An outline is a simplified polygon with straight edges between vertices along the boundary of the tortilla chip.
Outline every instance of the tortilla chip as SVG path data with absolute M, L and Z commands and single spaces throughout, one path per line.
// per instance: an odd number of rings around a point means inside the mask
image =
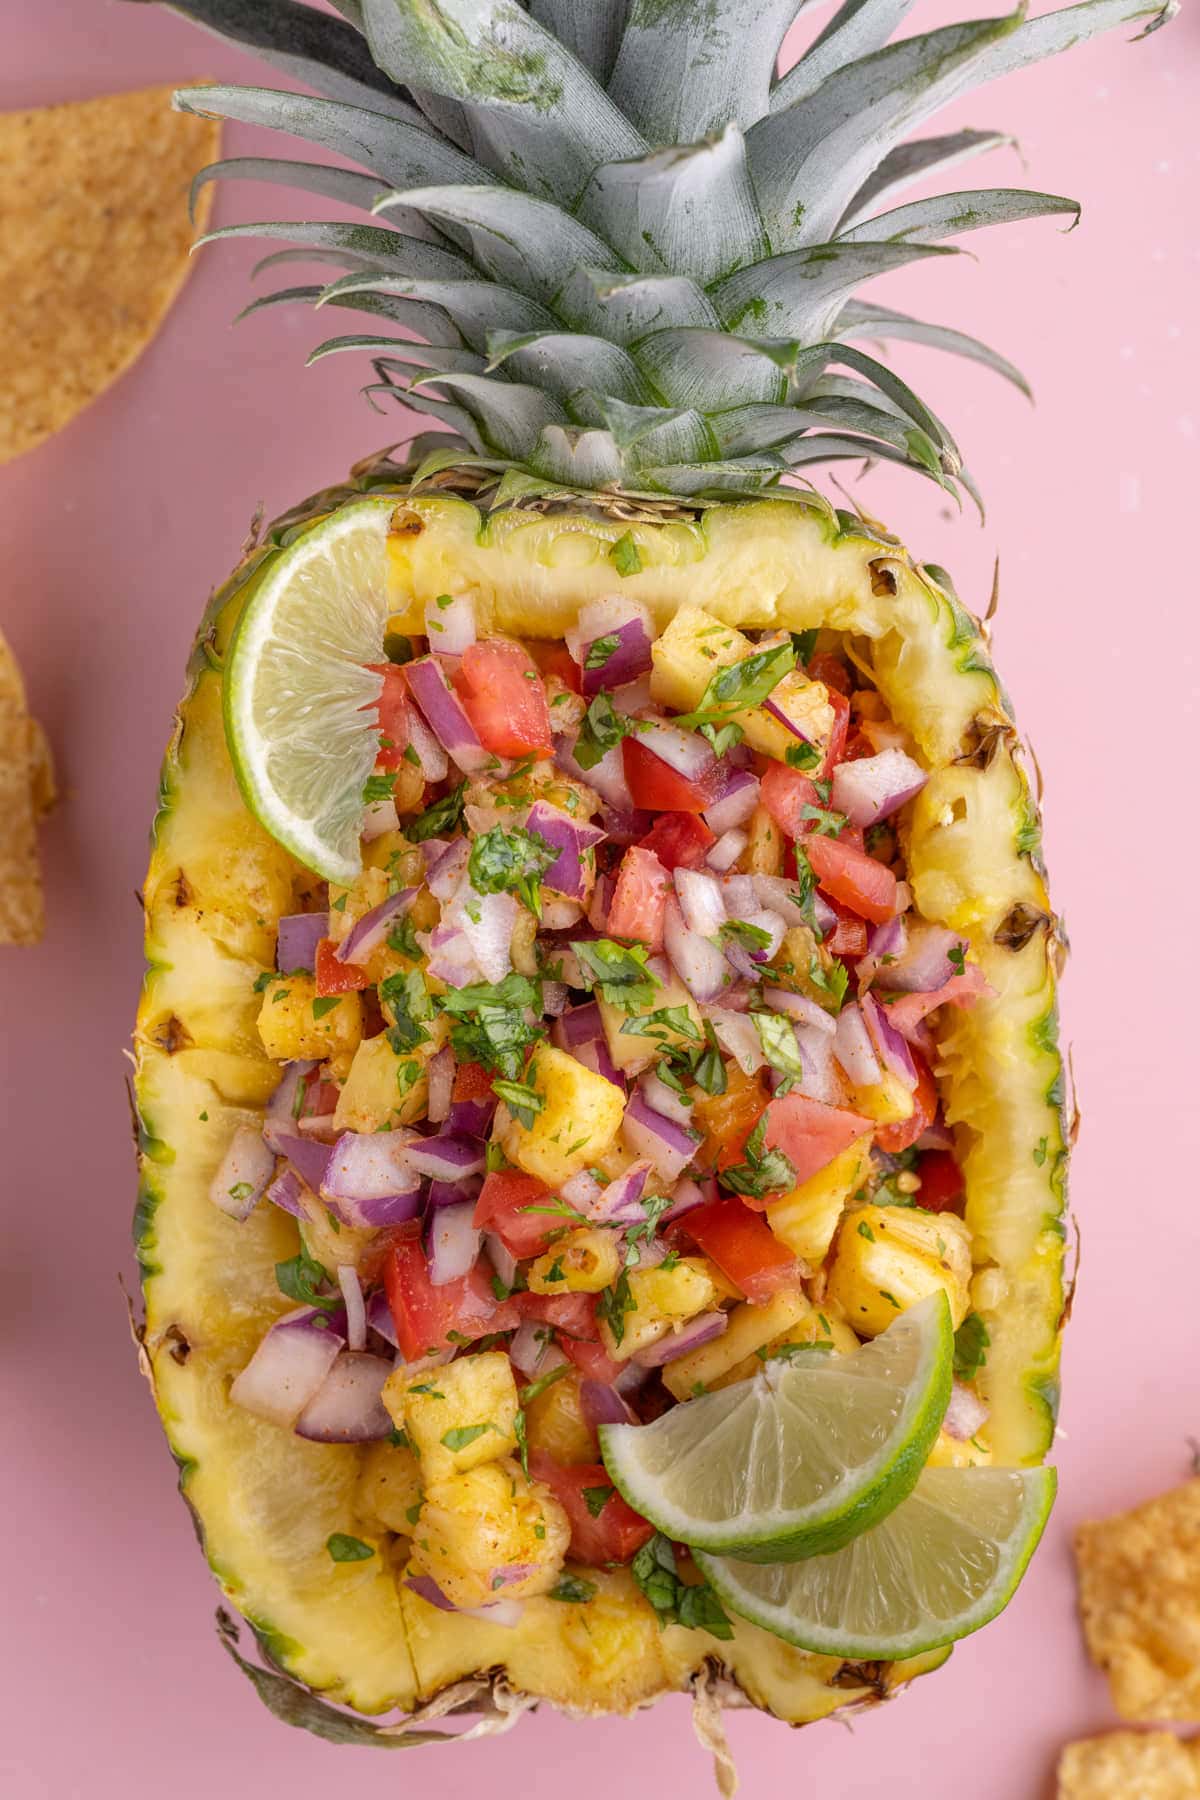
M 1124 1720 L 1141 1723 L 1172 1721 L 1200 1722 L 1200 1476 L 1126 1514 L 1080 1526 L 1075 1538 L 1082 1620 L 1089 1653 L 1108 1678 L 1114 1706 Z
M 1200 1800 L 1200 1761 L 1194 1748 L 1168 1733 L 1117 1732 L 1071 1744 L 1064 1751 L 1059 1762 L 1057 1800 Z
M 36 723 L 27 714 L 23 682 L 13 654 L 0 633 L 0 816 L 5 828 L 0 833 L 0 943 L 29 944 L 40 940 L 44 924 L 42 889 L 36 843 L 36 818 L 54 802 L 54 780 L 48 744 Z
M 219 154 L 219 123 L 170 111 L 171 87 L 158 88 L 30 111 L 0 114 L 0 463 L 8 461 L 57 431 L 122 373 L 150 341 L 186 276 L 194 233 L 186 207 L 193 174 Z M 208 215 L 210 187 L 200 194 L 198 230 Z

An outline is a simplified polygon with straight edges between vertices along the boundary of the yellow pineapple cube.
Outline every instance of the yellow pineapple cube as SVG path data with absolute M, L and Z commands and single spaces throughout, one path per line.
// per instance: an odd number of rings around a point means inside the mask
M 695 1002 L 676 977 L 661 984 L 648 1011 L 683 1010 L 687 1015 L 695 1035 L 675 1031 L 671 1026 L 658 1023 L 652 1027 L 652 1036 L 629 1032 L 625 1028 L 638 1013 L 632 1014 L 612 1005 L 597 995 L 601 1019 L 611 1060 L 619 1071 L 635 1075 L 661 1060 L 666 1047 L 694 1048 L 703 1041 L 703 1019 Z
M 719 670 L 755 655 L 757 646 L 736 629 L 722 623 L 699 606 L 684 606 L 677 612 L 652 648 L 651 694 L 655 700 L 678 711 L 689 712 L 698 708 L 710 681 Z M 772 692 L 771 699 L 796 722 L 806 736 L 824 746 L 832 735 L 833 713 L 823 683 L 811 681 L 799 670 L 787 674 Z M 783 723 L 759 706 L 730 713 L 753 748 L 781 761 L 796 739 Z
M 412 1535 L 422 1501 L 421 1473 L 418 1460 L 411 1447 L 381 1442 L 370 1446 L 364 1456 L 358 1482 L 356 1505 L 360 1517 L 372 1528 L 389 1530 L 405 1536 Z
M 738 866 L 743 872 L 782 876 L 783 868 L 784 840 L 781 829 L 765 806 L 757 805 L 751 816 L 748 828 L 748 842 L 738 859 Z
M 427 1064 L 445 1038 L 447 1028 L 444 1015 L 426 1023 L 430 1040 L 401 1055 L 392 1049 L 385 1032 L 362 1042 L 354 1055 L 334 1113 L 334 1127 L 340 1131 L 372 1132 L 395 1129 L 424 1117 L 427 1104 Z
M 963 1221 L 951 1214 L 930 1214 L 919 1209 L 869 1205 L 847 1211 L 838 1232 L 826 1296 L 841 1308 L 855 1332 L 868 1337 L 878 1334 L 900 1313 L 939 1288 L 946 1292 L 955 1328 L 961 1323 L 970 1307 L 971 1258 L 970 1235 Z
M 397 1369 L 384 1385 L 383 1401 L 396 1424 L 404 1429 L 419 1458 L 422 1477 L 430 1484 L 509 1455 L 517 1446 L 515 1425 L 519 1403 L 510 1359 L 498 1350 L 460 1357 L 451 1363 L 412 1375 Z
M 275 1060 L 325 1060 L 354 1052 L 362 1039 L 362 1005 L 358 992 L 326 997 L 317 997 L 314 977 L 302 972 L 270 979 L 265 989 L 258 1019 L 259 1034 L 267 1054 Z
M 424 880 L 425 859 L 419 845 L 410 844 L 402 831 L 390 829 L 363 846 L 364 869 L 382 869 L 400 887 L 420 887 Z M 434 902 L 434 918 L 437 918 L 437 903 Z M 335 891 L 331 883 L 331 902 Z
M 862 1139 L 849 1147 L 808 1180 L 781 1199 L 767 1205 L 766 1216 L 772 1231 L 795 1254 L 815 1269 L 824 1261 L 846 1203 L 863 1184 L 870 1162 L 869 1139 Z
M 528 1287 L 533 1293 L 550 1295 L 571 1292 L 598 1293 L 615 1281 L 619 1273 L 620 1261 L 616 1234 L 610 1230 L 591 1228 L 572 1232 L 566 1237 L 555 1242 L 550 1249 L 535 1261 L 528 1272 Z
M 939 1434 L 927 1459 L 927 1467 L 951 1467 L 960 1468 L 987 1465 L 991 1463 L 991 1452 L 979 1444 L 976 1439 L 958 1439 L 943 1430 Z
M 731 1378 L 727 1373 L 780 1334 L 801 1323 L 813 1309 L 801 1292 L 778 1292 L 759 1306 L 744 1301 L 729 1312 L 726 1330 L 720 1337 L 665 1365 L 662 1372 L 664 1383 L 677 1400 L 685 1400 L 700 1390 L 726 1386 Z
M 544 1453 L 560 1464 L 566 1465 L 597 1461 L 599 1456 L 598 1439 L 595 1431 L 584 1416 L 580 1395 L 582 1375 L 570 1368 L 524 1406 L 528 1451 Z
M 570 1538 L 568 1517 L 547 1487 L 528 1480 L 517 1461 L 505 1457 L 429 1483 L 414 1533 L 409 1566 L 413 1573 L 429 1575 L 455 1606 L 475 1608 L 503 1598 L 523 1598 L 546 1592 L 557 1580 Z
M 607 1353 L 617 1361 L 625 1361 L 665 1336 L 673 1328 L 715 1304 L 716 1291 L 704 1258 L 684 1257 L 672 1265 L 631 1271 L 627 1280 L 634 1306 L 622 1316 L 623 1332 L 618 1342 L 607 1319 L 600 1323 L 601 1338 Z
M 562 1051 L 545 1044 L 537 1046 L 523 1079 L 543 1100 L 528 1127 L 511 1115 L 497 1133 L 508 1160 L 553 1188 L 594 1162 L 610 1147 L 620 1128 L 624 1105 L 621 1090 Z
M 913 1092 L 894 1074 L 883 1070 L 880 1083 L 852 1089 L 851 1107 L 862 1115 L 882 1124 L 900 1122 L 911 1117 L 914 1110 Z

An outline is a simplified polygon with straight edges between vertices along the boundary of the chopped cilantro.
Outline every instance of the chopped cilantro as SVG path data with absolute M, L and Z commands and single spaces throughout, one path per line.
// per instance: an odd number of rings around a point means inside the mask
M 809 771 L 821 764 L 823 755 L 816 745 L 805 741 L 787 747 L 785 754 L 785 763 L 802 771 Z
M 577 1575 L 564 1571 L 553 1588 L 549 1590 L 549 1598 L 564 1602 L 577 1603 L 586 1603 L 593 1598 L 597 1590 L 595 1583 Z
M 860 1220 L 857 1226 L 857 1233 L 866 1240 L 872 1243 L 876 1241 L 875 1235 L 869 1223 L 865 1220 Z
M 616 712 L 607 693 L 602 691 L 592 699 L 587 708 L 579 731 L 573 754 L 576 761 L 583 770 L 590 770 L 625 737 L 635 733 L 640 729 L 638 722 Z
M 421 959 L 421 949 L 416 939 L 415 928 L 411 917 L 407 915 L 389 930 L 387 942 L 389 948 L 415 962 Z
M 744 734 L 742 727 L 732 722 L 720 726 L 706 722 L 699 726 L 700 733 L 710 744 L 715 754 L 719 757 L 723 756 L 742 741 Z
M 510 1080 L 518 1080 L 523 1070 L 529 1045 L 545 1037 L 541 982 L 513 972 L 497 984 L 475 983 L 439 996 L 440 1008 L 455 1017 L 449 1040 L 460 1062 L 474 1061 Z
M 811 984 L 826 995 L 832 1003 L 830 1010 L 836 1012 L 840 1011 L 848 985 L 848 970 L 840 960 L 834 959 L 828 969 L 823 966 L 819 957 L 815 954 L 810 958 L 808 974 Z
M 372 774 L 367 780 L 363 788 L 362 797 L 365 804 L 371 804 L 385 801 L 393 797 L 396 778 L 395 770 L 390 772 Z
M 627 531 L 611 545 L 608 555 L 619 576 L 624 578 L 642 571 L 643 567 L 638 547 L 631 530 Z
M 767 1193 L 795 1187 L 797 1178 L 794 1166 L 782 1151 L 765 1149 L 764 1144 L 767 1121 L 765 1111 L 746 1141 L 743 1162 L 725 1169 L 720 1177 L 721 1184 L 737 1194 L 759 1198 Z
M 957 974 L 961 975 L 964 971 L 965 961 L 965 950 L 963 944 L 957 943 L 947 953 L 947 958 Z
M 725 1063 L 711 1022 L 705 1021 L 706 1046 L 697 1056 L 692 1071 L 692 1076 L 697 1085 L 710 1095 L 718 1095 L 724 1093 L 727 1087 L 727 1076 Z
M 532 1127 L 535 1115 L 544 1109 L 545 1097 L 530 1085 L 519 1081 L 496 1078 L 492 1082 L 493 1090 L 507 1105 L 516 1120 L 527 1130 Z
M 785 1095 L 795 1083 L 803 1079 L 804 1065 L 793 1024 L 785 1015 L 756 1011 L 752 1016 L 764 1055 L 771 1066 L 783 1073 L 785 1079 L 775 1092 Z
M 540 878 L 558 858 L 559 851 L 539 835 L 519 828 L 508 831 L 498 825 L 476 838 L 471 850 L 468 867 L 471 884 L 478 893 L 516 892 L 531 913 L 537 918 L 541 917 Z
M 660 985 L 657 977 L 646 967 L 650 950 L 644 945 L 626 946 L 609 939 L 573 941 L 570 946 L 584 970 L 592 976 L 591 984 L 608 1003 L 626 1012 L 652 1005 L 655 991 Z
M 503 1436 L 504 1434 L 494 1422 L 488 1421 L 482 1423 L 452 1428 L 443 1433 L 440 1440 L 442 1445 L 453 1452 L 457 1452 L 466 1448 L 488 1432 Z
M 814 823 L 816 835 L 837 837 L 848 823 L 847 816 L 840 812 L 806 804 L 800 808 L 800 818 Z
M 625 1332 L 625 1314 L 637 1310 L 637 1304 L 631 1289 L 628 1272 L 623 1268 L 615 1284 L 601 1292 L 597 1304 L 597 1314 L 608 1326 L 614 1342 L 619 1345 L 623 1340 Z
M 731 919 L 721 925 L 718 934 L 722 942 L 735 942 L 750 953 L 770 948 L 771 934 L 762 928 L 740 919 Z
M 583 667 L 587 671 L 594 671 L 603 668 L 620 646 L 620 640 L 617 634 L 609 634 L 593 640 L 588 648 Z
M 391 1011 L 396 1022 L 387 1029 L 388 1043 L 397 1055 L 402 1055 L 430 1039 L 422 1021 L 433 1018 L 434 1006 L 420 971 L 413 969 L 386 977 L 379 987 L 380 999 Z
M 589 1513 L 593 1519 L 598 1517 L 614 1494 L 615 1490 L 611 1485 L 598 1486 L 582 1488 L 582 1496 L 587 1507 Z
M 362 1561 L 372 1558 L 375 1553 L 374 1548 L 355 1536 L 338 1532 L 330 1535 L 326 1541 L 326 1548 L 332 1560 L 338 1563 Z
M 341 996 L 318 996 L 312 1002 L 312 1012 L 314 1021 L 319 1021 L 339 1005 L 341 1000 Z
M 705 1630 L 717 1638 L 727 1640 L 733 1637 L 733 1628 L 717 1595 L 707 1582 L 691 1585 L 683 1582 L 679 1577 L 673 1548 L 669 1540 L 657 1532 L 638 1552 L 631 1565 L 633 1577 L 657 1615 L 661 1628 L 673 1622 L 686 1627 Z
M 1045 1164 L 1048 1154 L 1048 1137 L 1042 1136 L 1032 1153 L 1032 1157 L 1036 1166 L 1040 1167 Z
M 565 1361 L 536 1380 L 522 1387 L 517 1394 L 522 1408 L 526 1407 L 543 1392 L 562 1378 L 569 1372 L 572 1366 L 569 1362 Z
M 341 1295 L 327 1296 L 318 1291 L 323 1284 L 333 1285 L 329 1271 L 302 1247 L 297 1257 L 275 1264 L 276 1283 L 282 1293 L 304 1305 L 315 1306 L 328 1311 L 335 1310 L 341 1303 Z
M 757 707 L 765 700 L 783 678 L 795 665 L 795 652 L 790 642 L 772 646 L 718 670 L 707 684 L 698 707 L 693 713 L 680 715 L 672 723 L 683 727 L 723 721 L 728 713 Z
M 986 1365 L 990 1336 L 983 1320 L 978 1313 L 970 1312 L 955 1332 L 954 1343 L 954 1373 L 960 1380 L 969 1381 L 974 1379 L 980 1368 Z
M 275 972 L 270 970 L 263 970 L 253 984 L 253 992 L 262 993 L 275 978 Z
M 797 665 L 807 665 L 815 649 L 819 634 L 819 628 L 812 628 L 801 632 L 794 632 L 790 634 Z
M 643 1200 L 644 1218 L 626 1232 L 625 1267 L 637 1266 L 641 1258 L 641 1243 L 649 1246 L 655 1235 L 659 1221 L 670 1207 L 671 1202 L 669 1196 L 655 1195 Z
M 699 1042 L 701 1035 L 686 1006 L 662 1008 L 627 1020 L 621 1027 L 621 1034 L 646 1036 L 664 1042 L 668 1032 Z
M 418 816 L 406 822 L 405 834 L 412 843 L 419 843 L 435 837 L 452 834 L 461 824 L 467 784 L 463 782 L 456 788 L 436 801 Z
M 411 1442 L 404 1428 L 393 1428 L 389 1431 L 387 1441 L 391 1446 L 401 1448 L 411 1448 Z

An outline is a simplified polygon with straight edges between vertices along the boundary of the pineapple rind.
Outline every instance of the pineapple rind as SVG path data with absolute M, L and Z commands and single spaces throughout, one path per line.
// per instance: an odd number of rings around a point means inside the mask
M 220 662 L 249 585 L 303 524 L 380 477 L 319 496 L 280 522 L 205 611 L 163 777 L 146 893 L 148 969 L 136 1037 L 141 1185 L 135 1228 L 146 1294 L 145 1346 L 165 1427 L 214 1572 L 280 1667 L 310 1687 L 366 1713 L 412 1705 L 478 1668 L 504 1667 L 512 1684 L 571 1710 L 628 1710 L 685 1685 L 706 1658 L 719 1660 L 753 1702 L 796 1724 L 867 1697 L 943 1657 L 847 1686 L 832 1659 L 808 1657 L 740 1621 L 730 1645 L 674 1626 L 662 1633 L 624 1571 L 594 1573 L 600 1592 L 586 1607 L 537 1598 L 515 1631 L 436 1612 L 396 1583 L 383 1548 L 368 1562 L 333 1566 L 323 1546 L 330 1531 L 353 1529 L 361 1453 L 305 1443 L 229 1406 L 226 1387 L 268 1323 L 287 1307 L 273 1280 L 273 1262 L 296 1252 L 295 1223 L 261 1208 L 240 1226 L 211 1206 L 206 1188 L 230 1130 L 260 1103 L 274 1075 L 255 1033 L 254 978 L 272 956 L 276 922 L 312 881 L 245 813 L 229 764 L 220 721 Z M 644 566 L 619 588 L 646 601 L 661 624 L 685 600 L 749 628 L 830 626 L 846 632 L 934 774 L 914 809 L 907 847 L 921 910 L 964 931 L 997 996 L 953 1018 L 941 1044 L 949 1116 L 960 1134 L 977 1259 L 973 1297 L 993 1340 L 978 1384 L 992 1410 L 986 1434 L 995 1462 L 1036 1463 L 1050 1444 L 1062 1298 L 1064 1125 L 1053 1007 L 1057 942 L 1036 857 L 1036 810 L 1013 752 L 1011 727 L 976 625 L 941 581 L 912 565 L 896 543 L 817 503 L 754 501 L 660 524 L 512 510 L 484 519 L 468 502 L 396 488 L 401 533 L 391 539 L 398 628 L 418 628 L 425 601 L 448 589 L 474 593 L 484 628 L 559 636 L 584 602 L 617 588 L 611 545 L 631 531 Z M 1017 949 L 997 940 L 1019 907 L 1044 918 Z

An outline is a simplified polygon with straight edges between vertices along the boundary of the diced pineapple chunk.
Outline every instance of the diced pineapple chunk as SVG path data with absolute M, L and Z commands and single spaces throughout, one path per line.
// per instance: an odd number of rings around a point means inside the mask
M 259 1034 L 267 1054 L 275 1060 L 326 1060 L 355 1050 L 362 1038 L 362 1006 L 358 992 L 325 998 L 317 997 L 314 977 L 303 972 L 273 978 L 266 986 L 258 1019 Z
M 795 1254 L 815 1269 L 825 1260 L 844 1206 L 865 1180 L 870 1158 L 869 1139 L 861 1139 L 838 1155 L 822 1169 L 783 1198 L 767 1205 L 766 1216 L 773 1233 Z
M 651 697 L 677 711 L 691 712 L 699 706 L 706 688 L 718 670 L 754 655 L 757 647 L 735 628 L 725 625 L 700 607 L 686 606 L 679 610 L 652 647 Z M 800 671 L 792 671 L 777 685 L 770 698 L 800 725 L 805 735 L 823 745 L 828 743 L 833 728 L 833 714 L 824 685 L 810 680 Z M 747 741 L 756 749 L 781 760 L 795 740 L 793 733 L 778 719 L 758 706 L 729 715 L 742 728 Z
M 960 1468 L 990 1465 L 992 1453 L 973 1439 L 958 1439 L 943 1430 L 939 1435 L 927 1460 L 927 1467 L 951 1467 Z
M 784 838 L 781 829 L 765 806 L 759 805 L 754 810 L 749 823 L 747 844 L 738 859 L 738 868 L 747 873 L 782 875 L 783 867 Z
M 675 977 L 656 990 L 652 1011 L 674 1011 L 681 1008 L 687 1015 L 695 1035 L 675 1031 L 670 1025 L 655 1023 L 652 1036 L 629 1032 L 624 1029 L 636 1015 L 617 1008 L 598 996 L 598 1003 L 610 1057 L 618 1070 L 628 1073 L 638 1073 L 662 1059 L 665 1047 L 694 1048 L 703 1041 L 703 1019 L 693 998 Z
M 883 1070 L 880 1083 L 852 1089 L 851 1107 L 862 1115 L 882 1124 L 901 1122 L 912 1116 L 915 1103 L 912 1091 L 894 1074 Z
M 447 1598 L 458 1607 L 473 1608 L 504 1598 L 522 1598 L 546 1592 L 556 1581 L 571 1536 L 567 1516 L 548 1488 L 528 1480 L 516 1460 L 492 1461 L 428 1486 L 413 1540 L 410 1563 L 413 1573 L 430 1575 Z
M 559 1049 L 544 1044 L 537 1047 L 523 1079 L 542 1098 L 542 1106 L 527 1127 L 511 1116 L 499 1133 L 501 1145 L 510 1162 L 554 1188 L 601 1157 L 617 1136 L 623 1113 L 623 1096 L 618 1088 Z
M 541 1452 L 563 1465 L 593 1462 L 599 1459 L 597 1434 L 584 1416 L 581 1399 L 582 1376 L 575 1370 L 570 1369 L 524 1405 L 529 1453 Z
M 806 1297 L 799 1291 L 778 1292 L 760 1306 L 744 1302 L 729 1312 L 726 1330 L 720 1337 L 665 1365 L 662 1373 L 664 1383 L 677 1400 L 689 1399 L 697 1390 L 725 1386 L 731 1378 L 727 1371 L 741 1364 L 758 1349 L 805 1319 L 811 1309 Z
M 591 1228 L 571 1232 L 568 1236 L 555 1242 L 548 1251 L 535 1261 L 528 1272 L 528 1287 L 534 1293 L 550 1295 L 569 1292 L 598 1293 L 615 1281 L 619 1272 L 620 1260 L 615 1232 Z
M 953 1214 L 931 1214 L 916 1208 L 869 1206 L 848 1210 L 839 1229 L 827 1290 L 828 1298 L 841 1307 L 856 1333 L 872 1337 L 884 1329 L 897 1315 L 940 1287 L 946 1292 L 955 1328 L 968 1312 L 971 1271 L 970 1235 L 964 1223 Z
M 402 831 L 388 830 L 363 846 L 363 862 L 366 869 L 381 869 L 401 887 L 419 886 L 423 883 L 426 864 L 420 845 L 410 844 Z M 335 891 L 331 883 L 331 900 Z
M 394 1129 L 424 1117 L 427 1103 L 426 1065 L 446 1035 L 445 1017 L 428 1022 L 429 1041 L 400 1056 L 393 1050 L 385 1033 L 363 1041 L 356 1051 L 335 1109 L 334 1124 L 338 1131 L 370 1132 Z
M 663 1337 L 673 1328 L 712 1306 L 717 1295 L 704 1258 L 685 1257 L 670 1265 L 629 1272 L 628 1283 L 633 1307 L 623 1315 L 623 1334 L 618 1342 L 607 1320 L 601 1320 L 600 1331 L 605 1350 L 617 1361 L 624 1361 Z
M 418 1460 L 412 1448 L 381 1442 L 370 1446 L 364 1456 L 358 1484 L 356 1503 L 359 1516 L 374 1529 L 383 1528 L 408 1537 L 412 1534 L 422 1502 L 421 1474 Z
M 396 1424 L 404 1428 L 419 1458 L 422 1477 L 430 1484 L 509 1455 L 517 1446 L 515 1427 L 518 1400 L 511 1362 L 500 1350 L 465 1356 L 414 1376 L 398 1369 L 383 1386 L 383 1401 Z

